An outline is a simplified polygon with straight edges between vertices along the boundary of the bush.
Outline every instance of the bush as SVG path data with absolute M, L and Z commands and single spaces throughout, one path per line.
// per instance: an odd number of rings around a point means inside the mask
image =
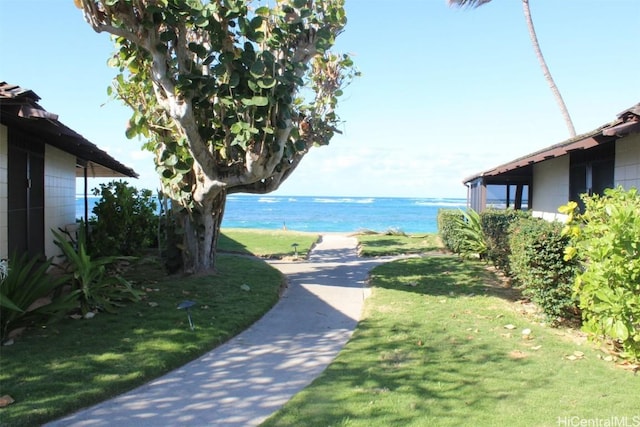
M 511 252 L 509 244 L 509 235 L 508 230 L 510 225 L 519 218 L 530 216 L 527 212 L 517 210 L 501 210 L 491 209 L 483 211 L 480 215 L 480 220 L 487 248 L 486 252 L 486 256 L 493 264 L 493 265 L 501 270 L 507 275 L 511 274 L 509 263 L 509 256 Z
M 138 190 L 122 181 L 113 181 L 107 184 L 100 184 L 100 188 L 93 189 L 93 195 L 101 195 L 100 199 L 92 211 L 96 218 L 91 220 L 90 249 L 91 253 L 104 256 L 115 255 L 139 255 L 144 249 L 156 244 L 158 218 L 156 214 L 157 210 L 157 204 L 150 190 Z
M 460 210 L 444 209 L 440 209 L 437 216 L 438 232 L 443 245 L 449 250 L 455 253 L 460 253 L 460 247 L 464 238 L 460 234 L 458 227 L 458 222 L 463 216 Z
M 538 218 L 524 217 L 517 220 L 509 226 L 509 246 L 511 250 L 509 257 L 509 263 L 512 276 L 518 286 L 522 287 L 523 293 L 539 306 L 548 317 L 554 319 L 560 318 L 569 319 L 573 318 L 578 314 L 576 301 L 573 295 L 573 284 L 577 271 L 577 263 L 564 260 L 564 250 L 568 242 L 568 238 L 562 235 L 562 224 L 555 222 L 549 222 Z
M 578 203 L 572 202 L 561 208 L 561 212 L 569 214 L 569 220 L 564 232 L 571 237 L 571 246 L 567 248 L 567 259 L 577 259 L 583 263 L 583 272 L 577 276 L 574 289 L 579 298 L 579 305 L 582 310 L 583 322 L 583 329 L 595 340 L 611 339 L 622 347 L 622 356 L 633 359 L 640 360 L 640 196 L 635 188 L 625 192 L 621 187 L 607 190 L 604 196 L 583 197 L 585 212 L 581 215 L 577 213 Z

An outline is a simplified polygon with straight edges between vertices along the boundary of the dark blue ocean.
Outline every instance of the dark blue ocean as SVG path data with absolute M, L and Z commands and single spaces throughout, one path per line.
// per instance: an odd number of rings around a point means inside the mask
M 409 233 L 437 233 L 437 211 L 442 208 L 466 208 L 466 200 L 455 198 L 397 198 L 375 197 L 332 197 L 255 195 L 235 194 L 228 197 L 222 228 L 275 229 L 315 232 L 353 232 L 363 230 L 383 232 L 393 229 Z M 82 218 L 84 209 L 82 199 L 77 199 L 76 216 Z M 89 197 L 89 212 L 98 199 Z

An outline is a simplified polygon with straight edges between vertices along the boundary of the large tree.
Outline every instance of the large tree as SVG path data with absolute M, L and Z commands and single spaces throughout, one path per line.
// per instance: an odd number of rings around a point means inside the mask
M 542 69 L 544 77 L 548 84 L 558 105 L 570 135 L 572 137 L 576 136 L 575 128 L 563 98 L 550 72 L 541 50 L 537 37 L 534 26 L 529 5 L 529 0 L 521 0 L 522 2 L 525 19 L 528 29 L 532 45 L 537 59 Z M 478 7 L 490 2 L 492 0 L 447 0 L 449 5 L 473 7 Z
M 337 55 L 328 51 L 347 23 L 343 0 L 104 0 L 73 0 L 94 30 L 112 34 L 117 49 L 110 63 L 120 70 L 109 89 L 134 110 L 126 133 L 131 137 L 140 135 L 147 141 L 144 147 L 153 152 L 164 192 L 180 207 L 179 222 L 183 235 L 182 251 L 185 271 L 196 272 L 213 268 L 217 241 L 227 195 L 240 192 L 265 194 L 276 189 L 296 168 L 313 145 L 327 145 L 337 131 L 339 120 L 335 110 L 342 89 L 356 73 L 349 55 Z

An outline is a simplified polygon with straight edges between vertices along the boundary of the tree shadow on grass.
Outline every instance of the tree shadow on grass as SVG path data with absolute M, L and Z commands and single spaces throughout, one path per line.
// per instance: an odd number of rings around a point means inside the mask
M 394 289 L 421 294 L 436 295 L 445 295 L 449 297 L 462 297 L 472 295 L 483 295 L 494 296 L 511 301 L 516 301 L 522 298 L 520 290 L 507 285 L 484 265 L 476 261 L 467 260 L 454 256 L 424 256 L 426 257 L 402 259 L 376 267 L 372 272 L 374 286 L 382 288 Z
M 528 387 L 543 387 L 547 380 L 546 373 L 529 370 L 531 362 L 526 359 L 508 359 L 503 348 L 492 348 L 489 344 L 470 341 L 461 345 L 438 342 L 425 342 L 419 345 L 415 337 L 396 332 L 396 339 L 389 339 L 388 330 L 372 321 L 366 320 L 360 323 L 358 330 L 342 353 L 309 390 L 299 396 L 304 401 L 302 417 L 295 406 L 285 408 L 269 425 L 331 425 L 336 425 L 347 420 L 357 420 L 357 425 L 482 425 L 482 421 L 468 418 L 469 414 L 491 413 L 506 399 L 525 400 Z M 499 364 L 501 377 L 498 382 L 492 377 L 495 373 L 491 366 Z M 408 321 L 403 327 L 410 331 L 420 326 Z M 345 390 L 352 391 L 347 397 L 341 393 Z

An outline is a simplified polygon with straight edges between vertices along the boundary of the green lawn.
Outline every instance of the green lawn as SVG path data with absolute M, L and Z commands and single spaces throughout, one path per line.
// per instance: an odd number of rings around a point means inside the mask
M 400 234 L 384 234 L 368 233 L 366 234 L 358 234 L 357 237 L 360 244 L 359 249 L 359 255 L 366 257 L 370 257 L 390 255 L 402 255 L 427 253 L 437 251 L 441 251 L 443 247 L 437 234 L 410 234 L 406 235 Z
M 264 426 L 554 426 L 590 420 L 624 419 L 640 425 L 640 409 L 638 395 L 640 377 L 601 359 L 603 354 L 574 332 L 547 327 L 535 316 L 524 313 L 516 291 L 504 287 L 481 264 L 448 255 L 401 260 L 383 265 L 373 270 L 372 295 L 367 301 L 365 313 L 351 340 L 322 375 L 267 421 Z
M 244 254 L 252 254 L 260 257 L 269 258 L 279 258 L 294 257 L 297 249 L 298 257 L 302 258 L 306 257 L 312 247 L 317 241 L 319 237 L 319 233 L 310 233 L 276 230 L 223 229 L 218 244 L 218 248 L 220 251 Z

